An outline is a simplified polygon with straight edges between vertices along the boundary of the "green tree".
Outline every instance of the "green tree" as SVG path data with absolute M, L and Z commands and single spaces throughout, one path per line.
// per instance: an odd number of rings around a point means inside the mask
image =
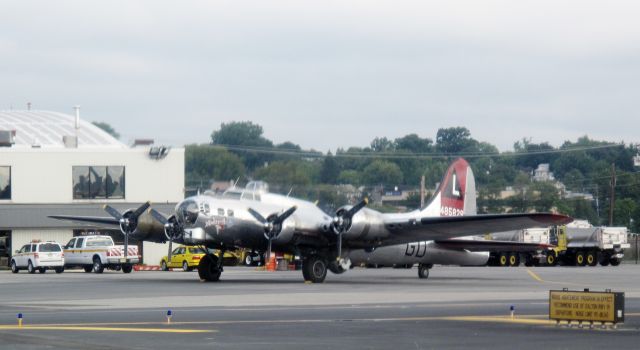
M 246 167 L 250 169 L 254 169 L 273 159 L 272 155 L 267 153 L 249 150 L 251 147 L 262 148 L 273 148 L 273 142 L 263 137 L 263 130 L 262 126 L 253 123 L 249 121 L 239 122 L 222 123 L 220 129 L 213 132 L 211 135 L 212 144 L 216 145 L 233 146 L 239 146 L 247 149 L 237 150 L 232 150 L 232 152 L 237 154 L 243 158 Z
M 388 161 L 380 160 L 376 160 L 363 169 L 363 176 L 365 184 L 374 185 L 382 184 L 385 185 L 394 185 L 402 183 L 403 178 L 403 174 L 398 165 Z
M 433 152 L 433 141 L 428 138 L 422 138 L 415 134 L 410 134 L 405 136 L 394 140 L 395 150 L 415 153 L 428 153 Z
M 105 122 L 97 122 L 95 121 L 91 123 L 106 132 L 112 136 L 117 139 L 120 139 L 120 134 L 109 124 Z
M 448 128 L 441 128 L 437 131 L 436 140 L 436 148 L 439 152 L 448 153 L 459 153 L 463 151 L 473 151 L 475 146 L 476 146 L 478 142 L 470 137 L 470 131 L 465 127 L 452 127 Z
M 241 159 L 235 155 L 222 148 L 209 145 L 194 145 L 185 146 L 185 175 L 187 183 L 187 187 L 194 185 L 201 187 L 208 184 L 214 180 L 223 181 L 230 180 L 234 180 L 244 175 L 244 166 Z
M 338 163 L 335 158 L 329 153 L 322 161 L 322 166 L 320 172 L 320 182 L 327 184 L 335 184 L 337 181 L 340 173 L 340 169 Z
M 362 177 L 360 172 L 356 170 L 344 170 L 339 173 L 337 180 L 337 184 L 350 184 L 355 186 L 359 186 L 362 182 Z

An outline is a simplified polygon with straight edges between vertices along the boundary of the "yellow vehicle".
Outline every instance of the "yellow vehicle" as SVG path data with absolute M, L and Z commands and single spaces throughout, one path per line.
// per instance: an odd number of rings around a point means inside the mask
M 160 264 L 163 271 L 167 271 L 171 268 L 181 268 L 185 271 L 191 271 L 198 266 L 199 262 L 206 253 L 203 249 L 199 247 L 187 246 L 182 246 L 174 249 L 171 254 L 171 260 L 169 261 L 167 256 L 163 257 Z
M 171 256 L 171 261 L 168 261 L 168 257 L 164 256 L 161 261 L 161 270 L 166 271 L 172 268 L 181 268 L 185 271 L 191 271 L 195 268 L 197 268 L 200 261 L 206 253 L 202 248 L 193 246 L 181 246 L 173 249 Z M 236 266 L 239 259 L 234 251 L 227 251 L 225 253 L 223 262 L 225 266 Z M 213 254 L 219 255 L 219 251 L 217 251 Z

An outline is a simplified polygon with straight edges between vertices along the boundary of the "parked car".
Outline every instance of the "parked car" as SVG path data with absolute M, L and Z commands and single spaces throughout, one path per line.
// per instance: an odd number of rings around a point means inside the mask
M 206 253 L 202 248 L 190 246 L 181 246 L 173 249 L 170 261 L 166 255 L 161 260 L 160 264 L 163 271 L 167 271 L 171 268 L 181 268 L 185 271 L 191 271 L 198 266 L 199 262 Z
M 25 245 L 12 256 L 10 265 L 13 273 L 18 273 L 21 269 L 25 269 L 32 274 L 37 270 L 41 273 L 45 273 L 47 269 L 54 269 L 56 273 L 62 273 L 64 270 L 64 253 L 61 245 L 56 242 L 51 241 L 43 242 L 35 241 Z

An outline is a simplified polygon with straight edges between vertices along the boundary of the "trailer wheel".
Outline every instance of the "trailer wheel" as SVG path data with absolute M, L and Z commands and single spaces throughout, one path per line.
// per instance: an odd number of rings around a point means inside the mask
M 514 267 L 516 267 L 520 265 L 520 258 L 519 253 L 510 253 L 509 258 L 509 266 Z
M 610 262 L 612 266 L 618 266 L 621 262 L 621 260 L 616 258 L 612 258 L 611 260 L 610 258 Z
M 581 251 L 578 251 L 575 256 L 575 262 L 577 266 L 585 266 L 586 262 L 585 255 L 585 253 Z
M 592 252 L 588 252 L 586 256 L 586 264 L 588 264 L 590 266 L 596 266 L 598 262 L 597 260 L 597 256 L 595 252 L 591 251 Z
M 504 266 L 502 267 L 508 266 L 508 257 L 506 253 L 501 253 L 498 260 L 499 266 Z

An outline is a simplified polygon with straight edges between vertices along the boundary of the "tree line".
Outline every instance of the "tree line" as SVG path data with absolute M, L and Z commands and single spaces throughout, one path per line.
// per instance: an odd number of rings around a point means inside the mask
M 394 139 L 375 137 L 368 146 L 336 149 L 335 154 L 303 149 L 290 141 L 278 144 L 264 137 L 262 126 L 247 121 L 224 123 L 212 133 L 210 144 L 186 145 L 186 187 L 206 187 L 214 180 L 239 180 L 242 184 L 252 179 L 265 181 L 281 192 L 291 192 L 295 196 L 323 202 L 328 208 L 344 204 L 345 197 L 340 194 L 335 185 L 346 184 L 366 188 L 365 193 L 375 188 L 418 188 L 421 176 L 425 176 L 427 190 L 435 188 L 451 161 L 460 156 L 465 157 L 474 171 L 477 185 L 479 210 L 485 213 L 539 211 L 555 210 L 579 218 L 587 219 L 594 224 L 607 224 L 611 190 L 610 182 L 612 163 L 616 170 L 614 225 L 630 226 L 637 231 L 640 220 L 640 177 L 633 163 L 633 157 L 638 155 L 638 145 L 593 140 L 586 136 L 574 141 L 566 141 L 559 147 L 554 147 L 547 142 L 535 143 L 526 138 L 515 142 L 512 150 L 500 153 L 494 145 L 474 139 L 466 127 L 440 128 L 433 139 L 413 134 Z M 557 180 L 565 185 L 564 190 L 591 194 L 595 199 L 565 198 L 555 182 L 532 182 L 532 174 L 540 163 L 548 163 Z M 511 186 L 513 195 L 507 198 L 501 197 L 501 192 Z M 413 195 L 406 204 L 417 207 L 419 200 Z

